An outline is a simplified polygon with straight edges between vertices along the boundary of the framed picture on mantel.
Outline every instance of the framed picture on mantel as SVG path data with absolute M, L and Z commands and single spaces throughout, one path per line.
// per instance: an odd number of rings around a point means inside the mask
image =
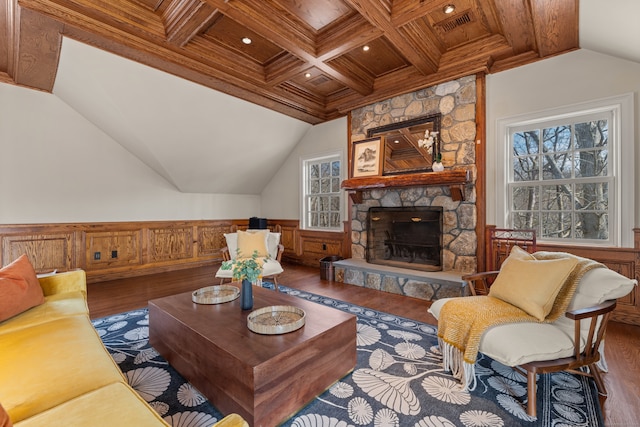
M 353 142 L 352 145 L 352 177 L 378 176 L 382 174 L 382 163 L 383 155 L 382 151 L 384 147 L 383 139 L 381 136 Z

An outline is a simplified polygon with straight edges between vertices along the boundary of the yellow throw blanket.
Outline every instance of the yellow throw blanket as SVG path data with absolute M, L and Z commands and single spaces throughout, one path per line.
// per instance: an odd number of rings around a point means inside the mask
M 578 263 L 566 279 L 557 296 L 552 309 L 542 322 L 518 308 L 497 298 L 486 296 L 476 296 L 452 299 L 442 306 L 438 321 L 438 340 L 443 356 L 443 368 L 452 372 L 455 378 L 460 379 L 464 390 L 473 390 L 476 384 L 474 367 L 481 338 L 485 331 L 490 327 L 511 323 L 533 322 L 540 323 L 550 323 L 558 319 L 566 310 L 583 275 L 591 269 L 605 266 L 592 260 L 561 252 L 538 252 L 533 255 L 539 260 L 573 257 L 578 258 Z

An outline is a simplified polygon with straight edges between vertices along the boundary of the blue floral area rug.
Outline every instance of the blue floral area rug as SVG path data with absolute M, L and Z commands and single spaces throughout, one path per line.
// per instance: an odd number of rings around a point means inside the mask
M 560 427 L 569 426 L 592 427 L 604 426 L 594 383 L 589 378 L 564 372 L 540 376 L 538 380 L 538 419 L 533 419 L 526 414 L 526 378 L 512 369 L 480 354 L 475 368 L 478 384 L 474 392 L 462 392 L 458 381 L 442 369 L 441 354 L 437 345 L 436 327 L 408 319 L 314 294 L 280 286 L 282 292 L 357 315 L 357 365 L 353 372 L 340 380 L 281 426 L 288 427 L 351 427 L 361 426 L 384 427 L 490 427 L 513 426 Z M 148 344 L 148 314 L 146 308 L 95 320 L 94 325 L 107 348 L 126 376 L 130 384 L 173 427 L 205 427 L 222 418 L 222 414 L 185 380 Z

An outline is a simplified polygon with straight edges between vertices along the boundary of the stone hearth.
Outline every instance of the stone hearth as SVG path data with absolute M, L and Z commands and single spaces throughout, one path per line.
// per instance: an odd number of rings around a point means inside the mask
M 461 273 L 450 271 L 429 272 L 368 263 L 364 260 L 350 259 L 334 262 L 335 280 L 339 282 L 426 300 L 434 300 L 465 295 L 467 291 L 466 284 L 461 278 Z

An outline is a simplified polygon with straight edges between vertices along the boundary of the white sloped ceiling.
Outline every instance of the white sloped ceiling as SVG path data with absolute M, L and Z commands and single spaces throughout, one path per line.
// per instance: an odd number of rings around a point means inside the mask
M 227 95 L 64 37 L 57 75 L 53 93 L 171 183 L 180 191 L 191 193 L 236 194 L 259 194 L 309 128 L 310 124 Z

